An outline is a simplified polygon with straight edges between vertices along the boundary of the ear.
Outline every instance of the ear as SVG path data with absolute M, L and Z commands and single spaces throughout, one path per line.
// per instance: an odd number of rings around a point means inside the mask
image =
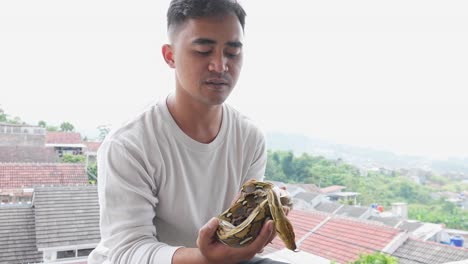
M 171 68 L 175 68 L 174 55 L 171 45 L 167 44 L 166 44 L 162 46 L 162 54 L 165 61 Z

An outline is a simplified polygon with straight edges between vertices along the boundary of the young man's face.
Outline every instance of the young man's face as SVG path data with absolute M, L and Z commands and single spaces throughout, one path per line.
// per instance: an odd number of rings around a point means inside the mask
M 173 65 L 169 64 L 176 70 L 176 89 L 181 93 L 200 103 L 207 105 L 218 105 L 224 102 L 227 98 L 237 82 L 242 66 L 242 50 L 243 30 L 237 17 L 234 14 L 225 16 L 190 19 L 180 26 L 174 34 L 171 48 Z

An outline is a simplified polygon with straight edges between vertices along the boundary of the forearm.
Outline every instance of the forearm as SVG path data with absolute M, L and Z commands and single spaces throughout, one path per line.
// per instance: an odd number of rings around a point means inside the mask
M 172 259 L 172 264 L 209 264 L 209 262 L 205 259 L 201 253 L 198 248 L 180 248 L 175 251 L 175 252 Z

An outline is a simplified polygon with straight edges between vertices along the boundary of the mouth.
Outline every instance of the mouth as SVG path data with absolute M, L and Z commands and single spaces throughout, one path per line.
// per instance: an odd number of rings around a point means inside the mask
M 226 87 L 229 86 L 229 82 L 227 80 L 223 79 L 209 79 L 204 82 L 206 85 L 215 89 L 221 89 Z
M 227 80 L 218 78 L 213 78 L 212 79 L 208 79 L 204 82 L 207 84 L 212 85 L 227 85 L 230 83 Z

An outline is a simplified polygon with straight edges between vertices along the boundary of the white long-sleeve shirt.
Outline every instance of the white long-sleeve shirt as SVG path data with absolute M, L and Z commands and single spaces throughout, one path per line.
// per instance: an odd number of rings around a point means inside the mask
M 208 220 L 228 208 L 243 183 L 252 177 L 262 181 L 266 164 L 266 150 L 264 136 L 250 120 L 228 105 L 223 104 L 223 117 L 220 130 L 215 140 L 208 144 L 199 143 L 188 136 L 179 128 L 169 112 L 165 102 L 160 102 L 108 136 L 101 146 L 98 153 L 98 192 L 99 196 L 101 241 L 88 258 L 89 264 L 106 263 L 154 263 L 169 264 L 176 249 L 180 247 L 196 247 L 197 232 Z

